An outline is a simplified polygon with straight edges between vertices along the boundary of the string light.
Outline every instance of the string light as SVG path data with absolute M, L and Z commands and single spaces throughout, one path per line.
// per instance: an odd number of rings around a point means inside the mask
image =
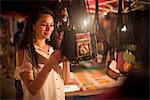
M 122 32 L 126 32 L 127 28 L 125 24 L 121 30 Z

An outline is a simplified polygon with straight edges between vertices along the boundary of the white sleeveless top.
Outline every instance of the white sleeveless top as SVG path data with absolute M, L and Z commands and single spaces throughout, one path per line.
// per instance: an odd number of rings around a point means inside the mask
M 27 71 L 28 72 L 32 72 L 36 79 L 37 74 L 40 72 L 44 65 L 44 61 L 48 60 L 49 57 L 54 51 L 52 47 L 49 48 L 49 52 L 47 52 L 43 50 L 39 47 L 35 45 L 34 45 L 36 53 L 37 53 L 38 57 L 38 64 L 40 68 L 35 68 L 32 64 L 31 55 L 30 55 L 28 50 L 24 50 L 24 60 L 22 65 L 20 66 L 17 65 L 17 61 L 16 63 L 16 67 L 14 76 L 16 80 L 21 80 L 22 85 L 24 94 L 24 100 L 65 100 L 64 83 L 62 76 L 62 71 L 63 63 L 58 64 L 61 66 L 57 66 L 54 68 L 56 68 L 55 70 L 53 69 L 50 71 L 48 76 L 45 82 L 41 88 L 34 96 L 28 92 L 28 91 L 20 76 L 20 73 Z

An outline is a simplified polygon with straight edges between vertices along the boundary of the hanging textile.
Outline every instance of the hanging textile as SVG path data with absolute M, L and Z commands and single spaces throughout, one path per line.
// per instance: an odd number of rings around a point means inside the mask
M 76 0 L 72 1 L 72 2 L 70 11 L 69 16 L 70 23 L 64 31 L 64 35 L 61 46 L 62 52 L 62 54 L 68 58 L 72 63 L 77 63 L 79 61 L 88 60 L 93 59 L 96 55 L 96 45 L 95 38 L 89 27 L 90 27 L 90 23 L 87 23 L 86 27 L 84 24 L 85 19 L 88 17 L 85 6 L 85 4 L 84 0 Z M 81 8 L 80 10 L 78 9 Z
M 133 29 L 131 13 L 126 14 L 122 14 L 122 0 L 118 0 L 119 6 L 117 20 L 117 24 L 116 29 L 114 35 L 111 54 L 109 55 L 111 56 L 109 61 L 107 73 L 109 76 L 115 79 L 117 79 L 118 78 L 120 74 L 127 75 L 129 74 L 134 67 L 135 61 L 136 63 L 136 58 L 134 54 L 135 49 L 136 51 L 136 46 L 134 38 L 134 33 Z M 118 76 L 114 77 L 114 74 Z
M 118 49 L 116 50 L 121 51 L 127 49 L 126 46 L 126 45 L 131 44 L 135 44 L 134 33 L 132 19 L 132 14 L 131 10 L 130 13 L 122 13 L 122 0 L 119 0 L 119 6 L 117 18 L 117 25 L 113 34 L 112 41 L 112 47 Z

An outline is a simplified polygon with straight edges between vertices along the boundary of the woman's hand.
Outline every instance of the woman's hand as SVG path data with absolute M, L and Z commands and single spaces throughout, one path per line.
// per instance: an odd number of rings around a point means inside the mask
M 51 55 L 48 60 L 48 64 L 47 62 L 48 65 L 53 67 L 54 66 L 58 65 L 62 60 L 61 50 L 58 49 L 54 51 Z

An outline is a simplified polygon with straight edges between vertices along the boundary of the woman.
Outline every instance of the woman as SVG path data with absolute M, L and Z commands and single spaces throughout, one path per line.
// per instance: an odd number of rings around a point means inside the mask
M 58 46 L 56 38 L 55 33 L 53 33 L 54 27 L 54 20 L 53 13 L 47 8 L 43 7 L 39 7 L 35 9 L 31 12 L 31 13 L 27 20 L 26 24 L 22 41 L 17 51 L 16 52 L 16 62 L 15 79 L 20 80 L 22 84 L 24 96 L 24 100 L 64 100 L 65 98 L 64 87 L 64 83 L 66 83 L 68 78 L 69 78 L 70 66 L 68 65 L 70 65 L 69 61 L 66 60 L 62 62 L 62 58 L 60 50 L 59 51 Z M 46 42 L 50 39 L 50 42 Z

